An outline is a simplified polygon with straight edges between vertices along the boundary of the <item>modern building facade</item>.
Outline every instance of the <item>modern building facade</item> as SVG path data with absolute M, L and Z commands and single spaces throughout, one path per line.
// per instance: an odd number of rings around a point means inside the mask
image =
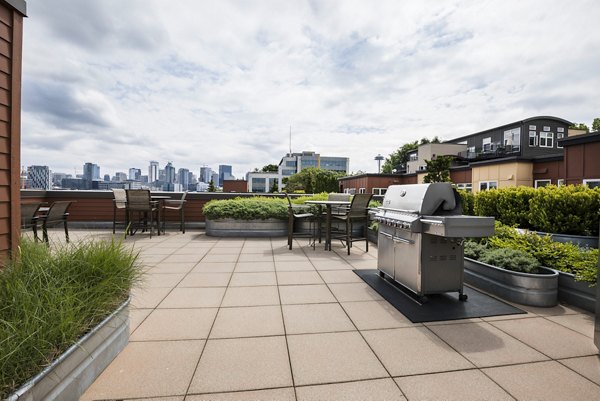
M 27 187 L 33 189 L 40 189 L 47 190 L 51 189 L 51 174 L 50 170 L 48 166 L 33 165 L 27 168 Z
M 150 161 L 149 167 L 148 170 L 148 179 L 149 183 L 153 183 L 159 179 L 159 163 L 156 161 Z
M 84 179 L 89 181 L 98 180 L 100 179 L 100 166 L 96 164 L 88 162 L 86 162 L 83 167 L 83 177 Z
M 320 154 L 310 151 L 305 151 L 298 153 L 287 153 L 281 160 L 278 167 L 278 173 L 283 177 L 287 177 L 293 174 L 299 173 L 302 169 L 311 167 L 345 173 L 349 173 L 349 158 L 345 157 L 327 156 L 321 156 Z
M 272 172 L 249 172 L 246 177 L 247 185 L 247 192 L 256 193 L 264 193 L 275 192 L 272 190 L 281 190 L 281 178 L 280 174 Z
M 232 178 L 233 177 L 232 172 L 232 166 L 230 165 L 219 165 L 219 182 L 218 186 L 221 186 L 224 180 L 228 180 Z
M 172 164 L 172 162 L 168 162 L 166 166 L 165 165 L 164 174 L 165 174 L 164 181 L 171 184 L 176 182 L 176 175 L 175 168 Z
M 141 179 L 141 169 L 134 168 L 130 168 L 129 170 L 128 179 L 131 180 L 136 181 L 140 181 Z

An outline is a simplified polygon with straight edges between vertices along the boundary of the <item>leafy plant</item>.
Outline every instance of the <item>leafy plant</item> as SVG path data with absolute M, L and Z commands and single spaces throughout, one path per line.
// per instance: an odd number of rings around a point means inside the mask
M 395 151 L 391 153 L 382 166 L 382 172 L 388 174 L 393 173 L 393 169 L 398 171 L 406 169 L 406 164 L 409 160 L 409 154 L 413 151 L 417 149 L 421 145 L 432 143 L 441 143 L 437 136 L 430 140 L 427 138 L 423 138 L 419 141 L 416 141 L 409 143 L 403 145 Z
M 493 217 L 498 219 L 498 211 L 496 208 L 498 201 L 498 189 L 491 189 L 488 191 L 484 191 L 478 192 L 473 205 L 473 210 L 476 216 L 486 216 Z
M 22 238 L 18 257 L 10 261 L 0 273 L 0 398 L 2 399 L 44 368 L 82 336 L 116 309 L 128 296 L 130 289 L 142 279 L 142 272 L 137 260 L 137 254 L 131 249 L 124 247 L 120 241 L 88 241 L 64 246 L 52 251 L 44 245 L 27 238 Z
M 337 192 L 339 188 L 338 179 L 346 174 L 312 167 L 303 169 L 299 172 L 288 177 L 285 189 L 285 191 L 289 193 L 302 190 L 306 193 Z
M 540 266 L 540 264 L 538 260 L 526 252 L 515 249 L 505 248 L 499 248 L 495 249 L 486 249 L 479 255 L 478 261 L 509 270 L 518 272 L 531 273 L 535 272 Z
M 482 253 L 483 253 L 488 249 L 485 243 L 481 243 L 473 240 L 466 240 L 463 245 L 464 247 L 464 256 L 473 259 L 478 260 Z
M 468 215 L 474 215 L 474 201 L 475 197 L 473 193 L 465 190 L 457 190 L 461 198 L 461 202 L 463 211 L 463 214 Z
M 600 188 L 590 188 L 580 185 L 573 185 L 558 187 L 552 185 L 536 189 L 530 201 L 530 215 L 529 220 L 532 226 L 538 230 L 547 232 L 580 235 L 598 235 L 598 228 L 600 216 Z
M 227 200 L 212 200 L 205 204 L 202 211 L 207 218 L 212 220 L 229 218 L 242 220 L 267 219 L 272 218 L 284 220 L 288 218 L 288 205 L 286 200 L 281 198 L 259 197 L 246 198 L 239 197 Z
M 454 156 L 438 156 L 434 159 L 430 160 L 425 160 L 427 173 L 423 179 L 423 183 L 450 182 L 450 167 L 452 163 Z
M 512 226 L 516 225 L 522 228 L 530 228 L 529 222 L 530 208 L 529 203 L 531 198 L 535 195 L 537 190 L 535 188 L 523 186 L 517 187 L 510 187 L 497 190 L 493 196 L 495 203 L 496 212 L 499 220 L 503 223 Z

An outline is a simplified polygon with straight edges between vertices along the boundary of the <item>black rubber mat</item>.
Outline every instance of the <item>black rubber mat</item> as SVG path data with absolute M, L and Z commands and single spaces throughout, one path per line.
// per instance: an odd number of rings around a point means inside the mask
M 515 314 L 522 314 L 526 312 L 493 297 L 466 286 L 463 292 L 469 296 L 466 301 L 458 301 L 458 292 L 431 295 L 427 295 L 427 302 L 421 303 L 414 297 L 408 294 L 406 289 L 389 279 L 380 277 L 377 269 L 354 270 L 355 273 L 399 311 L 414 323 L 474 318 Z

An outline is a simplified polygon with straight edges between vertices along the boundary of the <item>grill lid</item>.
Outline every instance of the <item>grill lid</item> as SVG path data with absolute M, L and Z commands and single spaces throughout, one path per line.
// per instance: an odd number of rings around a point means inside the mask
M 430 184 L 395 185 L 389 186 L 384 198 L 382 209 L 393 209 L 400 211 L 422 215 L 433 215 L 442 213 L 447 214 L 461 214 L 460 205 L 455 196 L 453 188 L 450 183 L 432 183 Z

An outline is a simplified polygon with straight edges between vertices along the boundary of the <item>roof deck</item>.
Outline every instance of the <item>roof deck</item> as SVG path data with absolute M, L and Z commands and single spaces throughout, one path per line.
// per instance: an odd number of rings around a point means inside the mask
M 413 324 L 356 276 L 352 269 L 376 268 L 377 247 L 373 246 L 366 253 L 356 244 L 349 257 L 339 242 L 331 252 L 308 247 L 306 240 L 296 241 L 294 250 L 287 250 L 286 238 L 258 239 L 231 239 L 207 237 L 202 230 L 191 231 L 185 234 L 170 232 L 161 237 L 138 234 L 125 240 L 137 249 L 148 274 L 144 286 L 133 291 L 130 342 L 83 396 L 82 400 L 128 399 L 193 400 L 319 400 L 520 399 L 600 400 L 600 358 L 593 342 L 593 316 L 565 305 L 549 308 L 520 307 L 526 314 L 420 324 Z M 100 230 L 72 230 L 72 238 L 110 238 L 112 233 Z M 50 233 L 59 241 L 62 231 L 56 230 Z

